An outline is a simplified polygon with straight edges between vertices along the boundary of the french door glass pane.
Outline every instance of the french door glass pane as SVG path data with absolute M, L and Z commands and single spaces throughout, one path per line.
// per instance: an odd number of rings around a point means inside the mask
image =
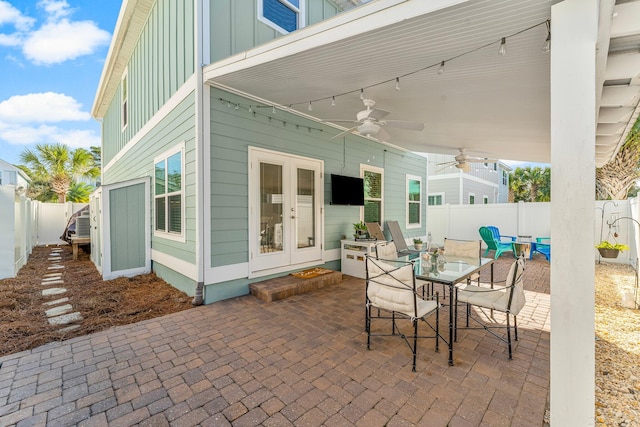
M 315 176 L 313 170 L 301 169 L 297 169 L 297 185 L 296 208 L 296 224 L 297 248 L 314 247 L 316 238 L 315 233 Z
M 281 252 L 283 249 L 283 167 L 280 165 L 265 163 L 260 163 L 260 240 L 260 253 Z

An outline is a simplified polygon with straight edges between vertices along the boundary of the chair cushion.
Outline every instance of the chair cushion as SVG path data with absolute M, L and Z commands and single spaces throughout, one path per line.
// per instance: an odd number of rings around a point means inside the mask
M 468 303 L 474 305 L 504 312 L 509 311 L 512 315 L 517 315 L 524 306 L 526 302 L 522 280 L 522 274 L 524 267 L 524 262 L 521 258 L 512 264 L 507 277 L 507 287 L 492 289 L 473 285 L 472 284 L 458 290 L 458 301 Z M 513 287 L 513 293 L 509 307 L 509 300 L 512 285 Z M 518 266 L 518 273 L 514 279 L 514 274 L 516 266 Z
M 401 313 L 409 317 L 422 317 L 435 311 L 438 305 L 436 301 L 428 300 L 423 300 L 414 293 L 413 281 L 414 274 L 413 265 L 407 264 L 398 268 L 395 266 L 382 262 L 378 260 L 374 261 L 367 258 L 367 267 L 369 276 L 367 291 L 367 295 L 372 305 L 378 308 Z
M 480 241 L 460 241 L 448 239 L 445 239 L 444 248 L 446 257 L 454 257 L 474 259 L 477 260 L 480 256 L 480 250 L 481 248 Z
M 397 250 L 396 246 L 394 242 L 389 242 L 376 245 L 376 252 L 377 258 L 388 259 L 393 259 L 397 257 Z

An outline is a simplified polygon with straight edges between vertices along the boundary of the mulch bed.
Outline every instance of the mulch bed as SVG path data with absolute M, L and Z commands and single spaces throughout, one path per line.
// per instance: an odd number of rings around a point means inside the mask
M 54 341 L 59 341 L 103 330 L 115 326 L 124 325 L 192 308 L 191 299 L 184 293 L 174 288 L 153 273 L 104 281 L 85 251 L 79 250 L 78 260 L 73 261 L 71 246 L 61 245 L 61 263 L 66 268 L 58 270 L 47 270 L 52 263 L 49 259 L 53 246 L 34 248 L 28 262 L 19 272 L 16 278 L 0 280 L 0 356 L 30 349 Z M 61 326 L 49 324 L 44 310 L 51 307 L 42 304 L 65 297 L 70 299 L 68 303 L 83 317 L 82 321 L 73 323 L 81 326 L 69 332 L 60 332 Z M 60 271 L 65 285 L 55 285 L 68 289 L 64 294 L 43 296 L 41 291 L 49 286 L 40 285 L 45 274 Z

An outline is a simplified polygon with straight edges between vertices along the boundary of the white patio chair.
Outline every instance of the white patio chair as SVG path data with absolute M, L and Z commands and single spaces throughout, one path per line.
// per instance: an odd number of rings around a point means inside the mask
M 366 260 L 366 315 L 367 349 L 371 348 L 371 337 L 382 336 L 396 336 L 402 338 L 410 348 L 413 356 L 412 370 L 416 372 L 417 344 L 418 338 L 435 338 L 435 350 L 438 351 L 439 325 L 438 315 L 439 311 L 438 295 L 433 299 L 423 299 L 416 291 L 416 283 L 413 263 L 404 261 L 390 260 L 381 260 L 367 255 Z M 372 321 L 391 322 L 391 331 L 386 333 L 380 332 L 372 332 Z M 418 321 L 423 321 L 435 334 L 424 336 L 418 333 Z M 397 323 L 405 319 L 411 323 L 412 331 L 408 333 L 402 332 Z M 435 316 L 435 327 L 425 319 L 430 316 Z M 376 316 L 373 309 L 378 309 Z
M 525 266 L 524 256 L 520 256 L 512 265 L 505 281 L 493 283 L 502 283 L 506 285 L 496 288 L 488 288 L 477 285 L 468 285 L 463 288 L 456 289 L 457 302 L 466 303 L 466 329 L 484 329 L 507 344 L 509 359 L 512 359 L 512 349 L 510 317 L 513 316 L 513 325 L 515 340 L 518 341 L 517 324 L 517 316 L 526 303 L 526 299 L 524 291 L 522 278 Z M 472 315 L 471 306 L 475 306 L 484 316 L 487 321 L 491 319 L 482 309 L 496 310 L 505 313 L 506 325 L 494 323 L 489 324 Z M 506 328 L 506 338 L 491 329 Z M 469 318 L 478 323 L 480 327 L 469 327 Z M 457 311 L 456 309 L 455 323 L 456 333 L 458 328 L 457 321 Z

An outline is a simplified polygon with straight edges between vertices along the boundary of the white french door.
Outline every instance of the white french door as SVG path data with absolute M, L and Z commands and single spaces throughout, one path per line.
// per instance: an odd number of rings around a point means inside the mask
M 284 271 L 293 267 L 317 264 L 322 262 L 323 247 L 322 223 L 324 190 L 323 179 L 323 161 L 254 148 L 249 148 L 249 234 L 250 276 L 257 276 Z

